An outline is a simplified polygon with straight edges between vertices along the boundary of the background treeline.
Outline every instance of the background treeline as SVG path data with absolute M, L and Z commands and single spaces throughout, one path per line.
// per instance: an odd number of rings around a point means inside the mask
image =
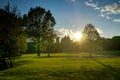
M 55 39 L 55 41 L 49 42 L 52 44 L 49 44 L 49 47 L 45 41 L 43 41 L 40 43 L 41 47 L 41 52 L 46 52 L 46 53 L 48 52 L 48 48 L 50 48 L 50 52 L 53 53 L 59 52 L 57 53 L 64 52 L 80 52 L 85 51 L 83 52 L 88 51 L 88 52 L 95 51 L 101 51 L 116 50 L 120 50 L 120 36 L 115 36 L 111 38 L 105 38 L 100 36 L 96 29 L 94 25 L 90 24 L 87 24 L 84 29 L 82 33 L 83 34 L 83 38 L 79 41 L 76 41 L 76 42 L 72 40 L 71 40 L 69 36 L 65 36 L 64 38 L 60 39 L 60 38 L 56 36 Z M 27 49 L 26 53 L 36 53 L 36 44 L 33 40 L 32 42 L 28 42 L 28 51 Z
M 84 44 L 83 42 L 85 42 L 81 40 L 79 41 L 73 42 L 70 38 L 69 36 L 65 36 L 65 37 L 60 40 L 62 41 L 57 42 L 53 42 L 53 43 L 50 48 L 50 52 L 53 53 L 67 52 L 69 53 L 78 52 L 82 52 L 89 51 L 90 48 L 96 45 L 96 47 L 98 47 L 97 51 L 107 51 L 116 50 L 120 50 L 120 36 L 115 36 L 111 38 L 99 38 L 101 39 L 94 41 L 96 42 L 91 42 L 91 40 L 87 40 Z M 28 42 L 28 48 L 26 52 L 24 53 L 36 53 L 37 51 L 36 43 L 34 42 Z M 48 52 L 47 48 L 45 48 L 43 47 L 46 47 L 45 44 L 42 44 L 41 52 L 46 53 Z M 57 36 L 56 40 L 58 38 Z M 98 44 L 95 43 L 99 42 L 98 43 Z

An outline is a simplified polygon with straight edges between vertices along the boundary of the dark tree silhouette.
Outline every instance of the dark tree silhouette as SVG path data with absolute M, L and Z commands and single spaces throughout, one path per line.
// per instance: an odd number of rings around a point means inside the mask
M 36 38 L 37 40 L 37 45 L 38 43 L 37 48 L 38 52 L 38 56 L 40 56 L 40 42 L 41 40 L 47 38 L 45 37 L 49 37 L 47 36 L 53 34 L 53 27 L 56 23 L 54 18 L 49 10 L 47 11 L 44 10 L 46 9 L 39 7 L 34 7 L 36 8 L 31 8 L 27 15 L 24 15 L 24 19 L 26 24 L 25 27 L 26 25 L 26 30 L 29 36 L 32 37 Z M 49 21 L 51 21 L 50 27 L 49 25 Z
M 26 42 L 26 39 L 22 37 L 24 36 L 23 33 L 23 28 L 21 26 L 22 18 L 19 17 L 16 12 L 17 8 L 15 7 L 12 8 L 12 10 L 9 4 L 6 6 L 5 5 L 5 9 L 0 9 L 0 52 L 1 50 L 0 54 L 1 52 L 0 56 L 1 54 L 0 58 L 1 58 L 0 60 L 3 66 L 3 68 L 13 67 L 13 63 L 11 57 L 15 56 L 20 55 L 20 52 L 23 51 L 24 51 L 23 46 L 25 45 L 20 44 Z M 7 60 L 9 63 L 9 65 L 7 65 L 6 60 L 6 58 L 8 58 Z
M 73 46 L 72 45 L 73 41 L 71 40 L 69 36 L 65 36 L 65 37 L 61 39 L 61 44 L 62 48 L 61 46 L 63 52 L 71 52 Z
M 114 44 L 114 47 L 111 47 L 115 50 L 120 50 L 120 36 L 113 36 L 112 39 L 112 44 Z

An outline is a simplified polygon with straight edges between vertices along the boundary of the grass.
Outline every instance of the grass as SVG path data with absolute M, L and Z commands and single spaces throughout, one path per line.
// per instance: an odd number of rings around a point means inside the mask
M 92 54 L 94 56 L 90 58 L 88 53 L 65 53 L 51 54 L 51 57 L 47 57 L 46 58 L 47 54 L 42 54 L 40 58 L 37 57 L 36 54 L 25 54 L 19 58 L 17 58 L 14 60 L 15 66 L 16 67 L 5 70 L 0 71 L 0 80 L 120 80 L 120 56 L 116 57 L 112 55 L 108 54 L 108 52 L 102 52 L 104 53 Z

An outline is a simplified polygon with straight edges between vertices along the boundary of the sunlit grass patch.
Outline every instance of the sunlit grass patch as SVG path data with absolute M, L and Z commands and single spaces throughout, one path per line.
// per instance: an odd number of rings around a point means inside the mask
M 50 55 L 52 56 L 51 57 L 47 57 L 47 54 L 41 54 L 41 57 L 37 57 L 37 55 L 35 54 L 26 54 L 22 56 L 21 57 L 14 60 L 15 64 L 15 66 L 16 67 L 1 71 L 0 72 L 0 80 L 119 80 L 119 78 L 120 78 L 118 74 L 120 73 L 120 59 L 118 56 L 117 58 L 115 57 L 110 58 L 104 57 L 94 57 L 99 55 L 101 54 L 91 54 L 94 56 L 93 58 L 89 57 L 89 53 L 58 53 L 54 53 Z M 103 56 L 102 53 L 101 56 Z

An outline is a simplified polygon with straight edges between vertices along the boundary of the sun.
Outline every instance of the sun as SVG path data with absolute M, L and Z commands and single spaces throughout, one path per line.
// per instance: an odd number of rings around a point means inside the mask
M 74 35 L 74 39 L 77 41 L 79 41 L 82 37 L 83 36 L 81 32 L 75 32 Z

